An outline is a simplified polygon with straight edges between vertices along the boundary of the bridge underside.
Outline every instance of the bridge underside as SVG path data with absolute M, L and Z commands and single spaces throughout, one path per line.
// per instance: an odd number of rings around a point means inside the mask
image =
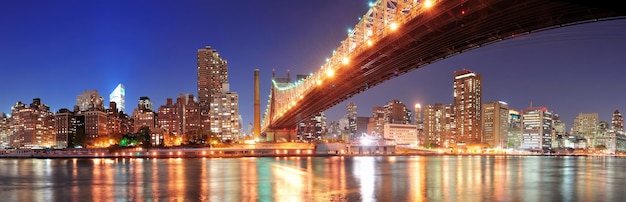
M 585 22 L 606 19 L 611 17 L 624 16 L 624 11 L 615 9 L 597 1 L 574 1 L 578 4 L 569 3 L 562 1 L 530 0 L 488 0 L 466 1 L 442 1 L 430 10 L 412 19 L 398 28 L 395 32 L 380 40 L 369 49 L 352 58 L 349 65 L 337 69 L 333 78 L 325 81 L 324 86 L 318 86 L 311 91 L 298 103 L 298 107 L 292 109 L 269 125 L 270 129 L 295 128 L 298 122 L 317 112 L 323 111 L 355 95 L 394 77 L 464 51 L 480 47 L 487 44 L 530 33 Z

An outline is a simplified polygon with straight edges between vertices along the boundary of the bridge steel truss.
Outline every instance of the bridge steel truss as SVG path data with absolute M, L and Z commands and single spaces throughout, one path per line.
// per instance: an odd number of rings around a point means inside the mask
M 604 1 L 582 0 L 572 2 L 562 1 L 536 0 L 377 0 L 370 8 L 336 49 L 319 70 L 304 79 L 287 84 L 280 84 L 273 81 L 268 103 L 262 122 L 262 131 L 273 130 L 294 130 L 298 123 L 313 114 L 327 109 L 357 94 L 388 80 L 413 70 L 457 54 L 492 43 L 527 34 L 559 27 L 602 20 L 621 19 L 626 15 L 624 9 L 620 10 Z

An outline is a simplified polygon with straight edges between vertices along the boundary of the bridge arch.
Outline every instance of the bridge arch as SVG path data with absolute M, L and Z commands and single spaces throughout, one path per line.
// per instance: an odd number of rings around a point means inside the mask
M 625 11 L 613 9 L 608 3 L 595 1 L 577 1 L 573 3 L 561 1 L 533 0 L 518 1 L 496 0 L 472 1 L 444 0 L 434 1 L 378 0 L 333 53 L 332 57 L 314 73 L 307 78 L 290 84 L 278 84 L 274 83 L 263 122 L 263 131 L 270 129 L 292 129 L 301 120 L 316 112 L 323 111 L 355 95 L 394 77 L 468 50 L 521 35 L 582 23 L 623 18 Z

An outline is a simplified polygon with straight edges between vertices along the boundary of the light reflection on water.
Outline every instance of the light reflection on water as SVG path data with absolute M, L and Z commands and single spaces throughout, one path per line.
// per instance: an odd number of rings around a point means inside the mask
M 287 201 L 291 202 L 306 201 L 626 201 L 626 159 L 610 157 L 529 157 L 501 156 L 406 156 L 388 157 L 289 157 L 267 158 L 120 159 L 0 159 L 0 201 Z

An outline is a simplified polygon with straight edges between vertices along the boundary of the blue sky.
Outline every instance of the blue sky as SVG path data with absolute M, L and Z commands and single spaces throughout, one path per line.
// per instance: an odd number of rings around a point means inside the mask
M 347 32 L 367 10 L 368 1 L 290 1 L 286 0 L 233 2 L 229 1 L 71 1 L 11 1 L 0 2 L 0 68 L 4 82 L 0 86 L 0 112 L 10 112 L 10 107 L 18 101 L 30 103 L 32 98 L 39 97 L 54 110 L 72 107 L 78 94 L 85 90 L 97 89 L 108 102 L 108 95 L 120 82 L 126 86 L 126 109 L 133 110 L 140 96 L 149 96 L 157 108 L 169 97 L 176 98 L 180 92 L 196 94 L 196 51 L 205 46 L 212 46 L 228 61 L 231 90 L 240 93 L 240 109 L 245 129 L 252 120 L 253 96 L 253 70 L 258 67 L 261 71 L 262 111 L 266 105 L 272 69 L 281 77 L 290 69 L 292 75 L 309 73 L 317 69 L 346 36 Z M 467 52 L 413 71 L 375 87 L 326 111 L 329 120 L 338 120 L 345 112 L 347 102 L 356 102 L 359 116 L 370 116 L 372 107 L 396 98 L 410 106 L 416 104 L 452 103 L 453 72 L 464 68 L 483 74 L 483 101 L 488 102 L 500 100 L 509 103 L 513 109 L 527 108 L 531 100 L 537 106 L 545 106 L 561 116 L 569 128 L 578 113 L 599 113 L 601 120 L 608 120 L 615 109 L 626 112 L 626 91 L 623 78 L 626 73 L 626 19 L 578 25 L 536 33 L 497 43 Z

